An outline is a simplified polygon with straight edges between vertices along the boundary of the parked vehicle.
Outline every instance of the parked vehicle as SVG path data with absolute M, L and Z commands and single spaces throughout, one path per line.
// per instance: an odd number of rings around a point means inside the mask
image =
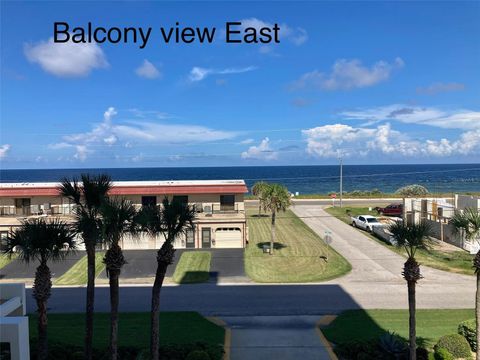
M 403 204 L 391 204 L 385 207 L 376 207 L 375 209 L 380 215 L 393 216 L 402 216 L 403 214 Z
M 373 216 L 369 215 L 358 215 L 360 216 L 353 217 L 351 218 L 352 222 L 352 226 L 355 227 L 365 230 L 372 233 L 374 225 L 375 226 L 383 226 L 383 224 L 378 221 L 378 219 Z

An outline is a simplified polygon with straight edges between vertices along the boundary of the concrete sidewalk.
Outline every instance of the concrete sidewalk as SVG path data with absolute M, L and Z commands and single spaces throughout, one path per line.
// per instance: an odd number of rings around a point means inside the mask
M 272 359 L 281 360 L 326 360 L 331 359 L 328 350 L 325 345 L 321 340 L 318 333 L 315 329 L 319 318 L 318 316 L 267 316 L 235 317 L 222 317 L 231 330 L 230 356 L 230 360 L 268 360 Z

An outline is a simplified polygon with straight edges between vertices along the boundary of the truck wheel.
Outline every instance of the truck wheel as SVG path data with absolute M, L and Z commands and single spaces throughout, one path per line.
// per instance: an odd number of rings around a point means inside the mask
M 354 222 L 353 221 L 351 225 L 354 227 L 356 227 L 356 223 Z

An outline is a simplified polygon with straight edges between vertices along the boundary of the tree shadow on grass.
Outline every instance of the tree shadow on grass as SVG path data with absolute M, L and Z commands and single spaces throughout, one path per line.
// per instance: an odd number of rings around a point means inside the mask
M 274 242 L 273 246 L 274 250 L 278 250 L 287 247 L 287 246 L 283 244 L 278 242 Z M 259 242 L 261 243 L 257 243 L 257 247 L 261 249 L 263 249 L 265 245 L 266 246 L 269 248 L 270 248 L 270 242 Z
M 178 281 L 176 281 L 180 284 L 187 284 L 200 283 L 209 281 L 210 277 L 210 272 L 208 271 L 188 271 L 183 274 L 182 278 Z

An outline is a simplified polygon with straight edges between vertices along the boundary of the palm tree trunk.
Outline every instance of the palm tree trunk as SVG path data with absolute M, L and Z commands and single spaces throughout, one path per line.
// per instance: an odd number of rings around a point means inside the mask
M 175 250 L 172 245 L 172 242 L 167 239 L 157 253 L 157 269 L 154 284 L 152 289 L 151 310 L 151 346 L 150 351 L 152 360 L 159 360 L 159 324 L 160 302 L 160 296 L 161 290 L 167 269 L 168 265 L 172 264 Z
M 40 360 L 44 360 L 48 358 L 48 350 L 47 327 L 48 323 L 47 318 L 47 301 L 50 296 L 52 283 L 51 282 L 51 273 L 45 261 L 42 261 L 40 265 L 38 266 L 36 271 L 33 289 L 33 295 L 37 303 L 38 319 L 38 341 L 37 358 Z
M 409 360 L 416 360 L 416 283 L 413 281 L 407 281 L 408 290 L 408 294 L 409 316 Z
M 111 359 L 113 360 L 117 360 L 118 356 L 118 316 L 119 294 L 119 271 L 109 271 L 109 277 L 110 293 L 111 317 L 110 345 Z
M 422 278 L 420 271 L 420 266 L 414 257 L 409 257 L 405 263 L 404 266 L 403 274 L 402 274 L 407 282 L 408 292 L 409 318 L 409 360 L 416 360 L 416 282 Z
M 476 295 L 475 304 L 476 324 L 476 339 L 477 345 L 476 356 L 476 360 L 480 360 L 480 249 L 476 255 L 474 259 L 474 266 L 476 274 Z
M 109 277 L 111 314 L 110 349 L 110 356 L 112 360 L 116 360 L 118 357 L 118 317 L 119 295 L 119 278 L 121 269 L 126 262 L 122 250 L 118 244 L 118 242 L 114 242 L 105 254 L 103 261 L 106 265 L 107 276 Z
M 93 351 L 92 347 L 93 337 L 93 327 L 94 305 L 95 279 L 95 244 L 94 241 L 92 245 L 91 243 L 86 246 L 87 258 L 87 281 L 86 304 L 86 321 L 85 344 L 85 360 L 91 360 Z
M 275 240 L 275 226 L 276 212 L 274 211 L 272 211 L 271 228 L 271 232 L 270 251 L 270 255 L 273 255 L 274 244 Z

